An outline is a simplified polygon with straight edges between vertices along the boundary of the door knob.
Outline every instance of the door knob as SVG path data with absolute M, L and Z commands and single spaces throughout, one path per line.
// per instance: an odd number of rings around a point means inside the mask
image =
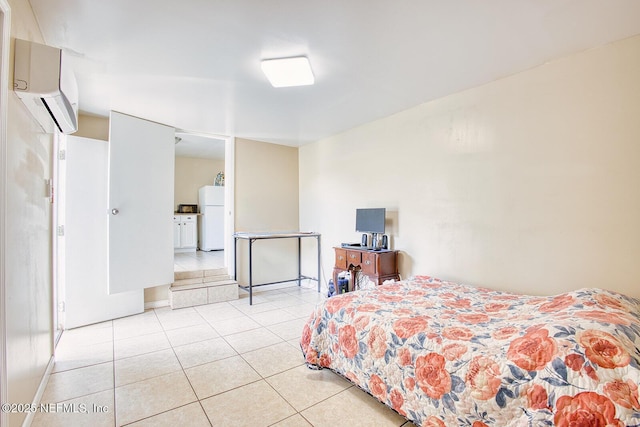
M 119 210 L 116 208 L 115 208 L 111 210 L 111 214 L 114 215 L 114 216 L 119 214 Z

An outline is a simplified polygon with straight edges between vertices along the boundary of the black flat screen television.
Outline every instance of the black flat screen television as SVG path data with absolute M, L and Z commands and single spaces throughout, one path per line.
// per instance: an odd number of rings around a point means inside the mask
M 356 232 L 367 233 L 385 233 L 385 220 L 386 208 L 364 208 L 362 209 L 356 209 Z

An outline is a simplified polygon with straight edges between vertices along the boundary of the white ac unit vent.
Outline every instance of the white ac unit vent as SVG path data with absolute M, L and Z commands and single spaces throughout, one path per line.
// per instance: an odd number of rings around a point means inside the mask
M 15 39 L 14 90 L 46 132 L 52 132 L 53 125 L 61 132 L 67 134 L 76 132 L 78 128 L 78 94 L 76 81 L 73 72 L 66 66 L 62 50 L 57 48 L 33 42 Z

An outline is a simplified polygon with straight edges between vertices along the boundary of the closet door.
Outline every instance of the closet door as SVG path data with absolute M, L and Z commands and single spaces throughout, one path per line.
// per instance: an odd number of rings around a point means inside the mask
M 109 293 L 116 293 L 173 283 L 174 265 L 173 222 L 175 131 L 172 127 L 111 111 L 110 120 L 109 151 L 109 206 L 108 210 L 109 244 Z
M 64 204 L 63 214 L 59 218 L 64 226 L 64 235 L 60 237 L 58 245 L 59 277 L 64 286 L 63 299 L 65 305 L 64 328 L 68 329 L 144 312 L 144 296 L 142 290 L 112 294 L 108 294 L 107 215 L 108 142 L 104 141 L 65 135 L 60 148 L 65 151 L 64 160 L 60 160 L 61 184 L 59 201 Z

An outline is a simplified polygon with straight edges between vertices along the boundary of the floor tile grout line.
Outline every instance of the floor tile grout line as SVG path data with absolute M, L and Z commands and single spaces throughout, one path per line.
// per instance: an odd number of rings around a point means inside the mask
M 182 372 L 190 387 L 196 400 L 208 421 L 211 427 L 213 425 L 206 411 L 202 405 L 201 401 L 189 377 L 183 364 L 175 350 L 175 348 L 168 336 L 165 329 L 165 334 L 169 343 L 170 347 L 182 370 Z M 202 316 L 197 310 L 193 310 L 199 315 Z M 169 410 L 175 410 L 175 408 Z M 190 404 L 195 402 L 191 402 Z
M 214 325 L 215 321 L 208 320 L 201 312 L 194 308 L 194 313 L 204 322 L 199 324 L 188 325 L 178 328 L 167 329 L 165 323 L 162 322 L 160 314 L 153 308 L 155 321 L 159 324 L 164 337 L 167 339 L 168 344 L 177 360 L 181 370 L 189 382 L 191 388 L 200 404 L 201 409 L 204 411 L 211 425 L 211 422 L 201 402 L 202 400 L 197 395 L 186 373 L 186 369 L 178 357 L 174 349 L 180 346 L 171 343 L 168 333 L 172 330 L 186 329 L 198 326 L 199 325 L 207 325 L 213 329 L 220 338 L 236 352 L 236 355 L 228 357 L 240 356 L 257 375 L 261 379 L 245 384 L 246 385 L 258 382 L 263 380 L 268 383 L 267 378 L 294 368 L 286 369 L 280 372 L 267 375 L 263 375 L 247 360 L 245 355 L 251 352 L 261 350 L 268 347 L 283 344 L 290 345 L 291 341 L 299 339 L 299 337 L 289 338 L 280 335 L 271 329 L 273 327 L 285 322 L 296 320 L 303 319 L 303 316 L 297 316 L 292 313 L 290 313 L 294 318 L 287 321 L 279 322 L 272 324 L 259 324 L 258 327 L 225 335 L 219 334 Z M 225 337 L 231 336 L 253 330 L 258 330 L 261 329 L 277 337 L 278 341 L 279 342 L 266 345 L 240 353 L 235 349 Z M 115 348 L 116 342 L 126 339 L 136 338 L 137 336 L 126 337 L 119 340 L 116 339 L 116 327 L 113 321 L 109 321 L 111 329 L 111 344 L 113 393 L 114 407 L 114 424 L 117 424 L 116 389 L 116 361 L 123 360 L 130 358 L 167 350 L 168 349 L 161 349 L 132 356 L 124 357 L 120 359 L 116 359 Z M 284 288 L 282 289 L 275 289 L 270 292 L 271 295 L 276 294 L 281 294 L 284 296 L 293 296 L 299 299 L 301 304 L 309 302 L 298 297 L 300 296 L 296 291 L 296 295 L 292 295 L 285 291 L 289 288 Z M 245 317 L 255 321 L 249 313 L 239 310 L 239 315 L 237 318 Z M 294 305 L 288 305 L 283 307 L 275 307 L 271 310 L 266 311 L 284 310 L 288 307 L 294 307 Z M 286 402 L 295 410 L 294 406 L 278 393 L 284 400 Z M 229 303 L 230 308 L 238 309 L 238 308 Z M 142 334 L 142 336 L 156 333 L 158 332 L 150 332 L 147 334 Z M 191 343 L 206 341 L 204 340 L 198 340 Z M 187 405 L 182 405 L 172 409 L 172 410 Z M 243 386 L 240 386 L 226 391 L 229 391 Z M 299 413 L 297 410 L 292 416 Z M 75 368 L 76 370 L 85 366 Z M 158 413 L 162 413 L 170 411 L 169 410 Z M 158 375 L 151 377 L 152 378 L 158 377 Z M 270 302 L 268 299 L 264 302 Z M 219 359 L 217 360 L 222 360 L 227 358 Z M 228 319 L 233 321 L 233 318 Z M 301 366 L 300 364 L 295 367 Z M 188 403 L 194 403 L 196 401 Z

